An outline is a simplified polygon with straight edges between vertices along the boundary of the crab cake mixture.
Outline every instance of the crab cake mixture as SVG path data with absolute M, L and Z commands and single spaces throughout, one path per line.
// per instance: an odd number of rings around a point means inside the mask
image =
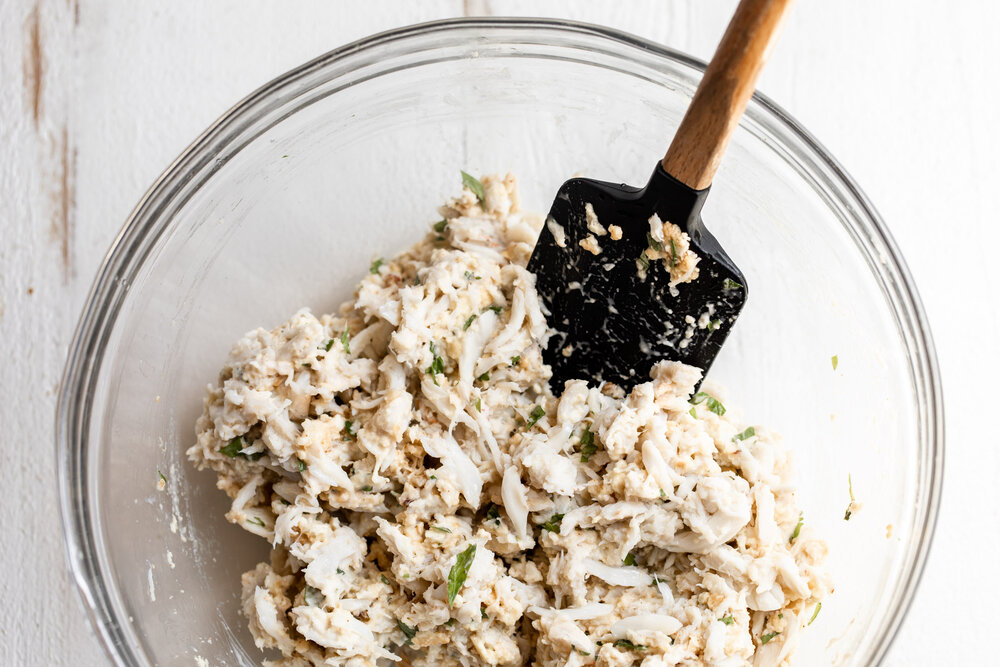
M 276 329 L 251 331 L 234 346 L 215 384 L 209 387 L 190 457 L 197 466 L 211 468 L 232 503 L 226 518 L 272 544 L 271 560 L 242 575 L 243 610 L 258 646 L 276 657 L 265 664 L 286 666 L 463 665 L 779 665 L 787 662 L 831 586 L 822 566 L 827 547 L 803 524 L 790 483 L 787 452 L 766 429 L 740 420 L 712 388 L 696 392 L 700 369 L 664 361 L 630 391 L 581 378 L 553 388 L 541 354 L 550 333 L 526 264 L 543 220 L 519 211 L 515 180 L 509 177 L 465 178 L 466 188 L 439 210 L 443 217 L 420 243 L 392 259 L 376 259 L 351 300 L 334 315 L 300 311 Z

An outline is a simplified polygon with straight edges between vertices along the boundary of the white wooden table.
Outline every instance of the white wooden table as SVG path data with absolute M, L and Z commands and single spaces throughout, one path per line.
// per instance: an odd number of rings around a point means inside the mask
M 91 0 L 8 0 L 0 4 L 0 407 L 0 483 L 5 509 L 0 536 L 0 665 L 98 665 L 107 663 L 64 565 L 54 481 L 53 418 L 56 391 L 70 335 L 99 262 L 135 202 L 165 166 L 204 128 L 243 95 L 283 71 L 350 40 L 391 27 L 438 18 L 475 14 L 559 16 L 615 26 L 708 59 L 736 0 L 592 0 L 533 2 L 526 0 L 374 0 L 285 4 L 243 0 L 114 2 Z M 1000 180 L 998 109 L 1000 102 L 1000 6 L 993 2 L 934 0 L 800 0 L 759 86 L 811 130 L 853 174 L 884 215 L 910 264 L 932 321 L 945 382 L 949 443 L 944 501 L 935 543 L 922 586 L 887 665 L 998 665 L 989 639 L 996 631 L 1000 537 L 1000 448 L 991 417 L 1000 407 L 999 300 L 995 265 L 1000 233 L 994 199 Z

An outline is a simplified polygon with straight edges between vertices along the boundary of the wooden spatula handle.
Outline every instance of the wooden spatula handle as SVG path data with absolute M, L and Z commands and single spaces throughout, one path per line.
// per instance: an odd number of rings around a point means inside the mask
M 706 188 L 711 184 L 723 154 L 753 92 L 760 72 L 769 55 L 780 27 L 793 0 L 741 0 L 662 162 L 667 173 L 696 191 Z

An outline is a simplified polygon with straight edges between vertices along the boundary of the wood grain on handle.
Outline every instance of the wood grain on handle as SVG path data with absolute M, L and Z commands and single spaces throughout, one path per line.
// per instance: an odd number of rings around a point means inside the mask
M 700 190 L 710 186 L 723 154 L 753 92 L 760 72 L 768 57 L 780 27 L 793 0 L 742 0 L 738 6 L 664 158 L 661 163 L 666 172 L 689 187 Z

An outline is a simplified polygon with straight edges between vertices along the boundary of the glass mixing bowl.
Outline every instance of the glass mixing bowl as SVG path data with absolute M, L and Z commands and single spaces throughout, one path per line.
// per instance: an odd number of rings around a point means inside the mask
M 223 520 L 227 502 L 209 472 L 195 472 L 185 459 L 206 384 L 214 380 L 231 344 L 251 327 L 278 325 L 302 304 L 326 312 L 350 295 L 374 255 L 390 255 L 418 239 L 436 219 L 435 207 L 460 187 L 459 168 L 475 173 L 510 170 L 520 176 L 524 207 L 545 212 L 560 182 L 576 173 L 641 185 L 666 147 L 703 71 L 701 62 L 613 30 L 556 21 L 476 19 L 438 22 L 384 33 L 331 52 L 267 84 L 220 119 L 163 174 L 136 208 L 100 270 L 71 348 L 58 408 L 59 489 L 71 566 L 109 653 L 122 665 L 193 665 L 198 655 L 213 665 L 257 664 L 261 659 L 239 614 L 239 575 L 267 556 L 267 545 Z M 883 657 L 912 598 L 930 543 L 940 490 L 943 454 L 943 416 L 939 378 L 928 327 L 907 270 L 877 213 L 858 188 L 821 146 L 772 102 L 759 95 L 752 100 L 720 170 L 703 215 L 748 278 L 751 298 L 710 377 L 726 388 L 727 406 L 782 433 L 795 454 L 797 488 L 806 521 L 828 540 L 836 590 L 803 636 L 798 664 L 875 664 Z M 862 509 L 845 522 L 849 474 Z

